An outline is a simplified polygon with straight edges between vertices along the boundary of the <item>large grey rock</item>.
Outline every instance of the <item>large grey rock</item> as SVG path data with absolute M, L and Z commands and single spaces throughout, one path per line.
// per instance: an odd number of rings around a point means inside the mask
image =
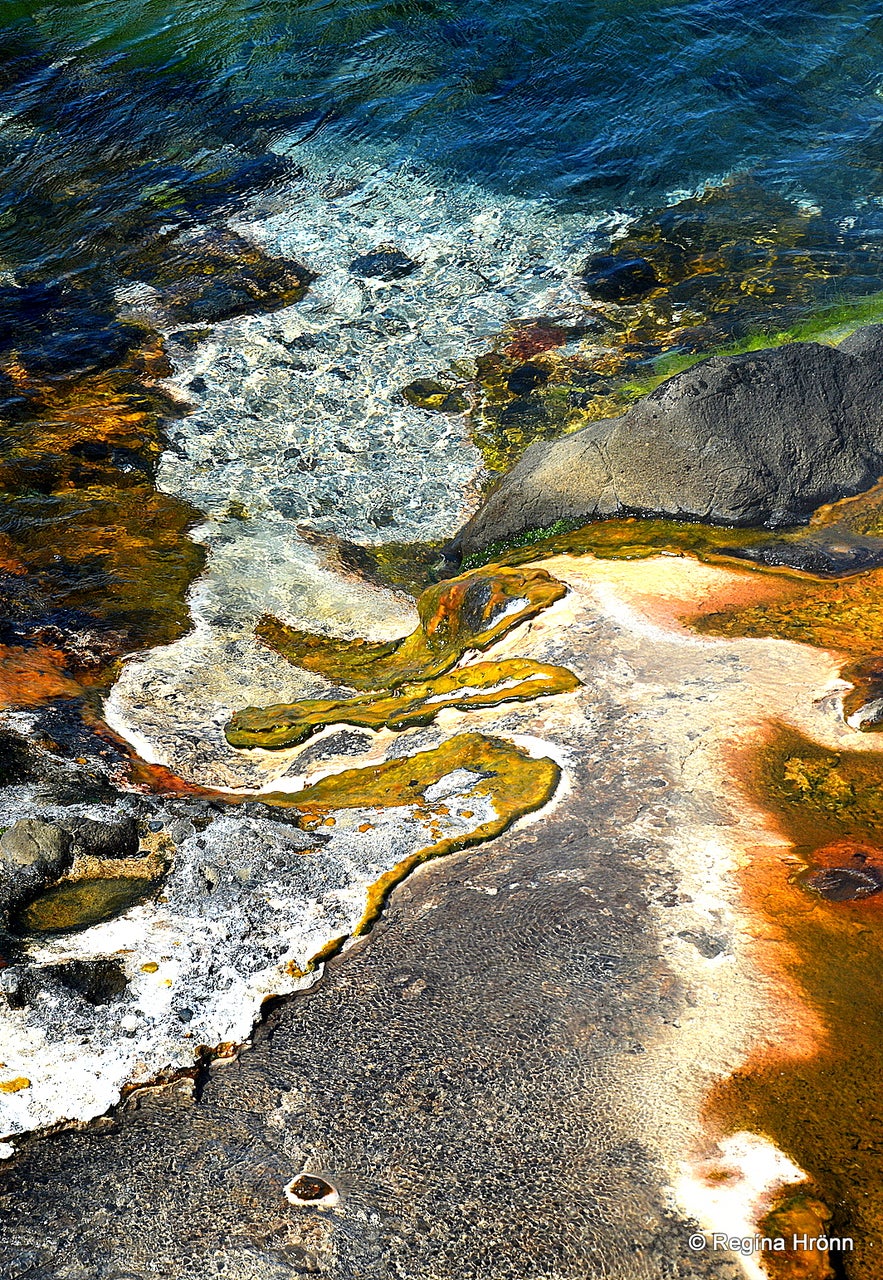
M 798 343 L 739 356 L 714 357 L 668 380 L 618 419 L 601 421 L 558 441 L 535 443 L 455 539 L 450 550 L 464 556 L 533 528 L 544 527 L 562 519 L 589 519 L 623 513 L 653 513 L 725 524 L 780 526 L 800 522 L 821 504 L 868 488 L 883 471 L 883 325 L 857 331 L 837 348 L 811 343 Z
M 0 862 L 21 866 L 39 865 L 49 871 L 59 872 L 71 863 L 72 836 L 55 823 L 38 819 L 23 819 L 16 822 L 0 835 Z
M 70 834 L 55 822 L 37 818 L 31 819 L 26 818 L 14 822 L 0 834 L 0 942 L 10 914 L 20 903 L 34 896 L 69 867 L 73 859 L 73 842 Z

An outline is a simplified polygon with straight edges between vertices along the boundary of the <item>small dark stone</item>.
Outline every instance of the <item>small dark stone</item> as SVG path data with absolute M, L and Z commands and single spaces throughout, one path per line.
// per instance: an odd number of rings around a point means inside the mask
M 54 978 L 66 989 L 80 996 L 89 1003 L 96 1006 L 108 1003 L 127 988 L 127 979 L 122 965 L 119 961 L 110 959 L 76 960 L 44 968 L 42 972 L 45 976 Z
M 29 769 L 28 747 L 25 740 L 18 735 L 11 732 L 0 731 L 0 785 L 10 785 L 27 780 Z
M 623 301 L 640 296 L 657 287 L 659 282 L 652 264 L 645 259 L 628 254 L 613 253 L 596 255 L 588 260 L 582 272 L 584 286 L 592 296 L 604 301 Z
M 385 528 L 395 524 L 396 520 L 394 511 L 389 508 L 379 508 L 370 513 L 369 518 L 372 524 L 379 528 Z
M 511 402 L 500 414 L 499 421 L 503 427 L 521 427 L 525 429 L 538 426 L 546 421 L 546 413 L 540 404 L 520 398 Z
M 679 932 L 678 936 L 682 939 L 691 943 L 704 958 L 711 959 L 725 952 L 727 948 L 725 940 L 714 936 L 703 930 L 685 930 Z
M 309 1174 L 303 1174 L 288 1185 L 287 1192 L 290 1198 L 308 1203 L 320 1201 L 335 1193 L 335 1188 L 323 1178 Z
M 209 336 L 211 329 L 192 329 L 176 331 L 170 335 L 170 339 L 178 344 L 188 350 L 195 350 L 204 339 Z
M 404 277 L 413 272 L 419 264 L 393 246 L 381 247 L 373 252 L 358 256 L 350 265 L 350 273 L 365 278 L 377 278 L 390 281 Z
M 518 397 L 531 392 L 548 381 L 549 372 L 540 366 L 529 362 L 519 366 L 507 377 L 507 389 Z
M 883 890 L 883 872 L 872 866 L 866 866 L 861 868 L 849 867 L 834 867 L 818 871 L 808 878 L 807 883 L 818 895 L 832 902 L 843 902 L 863 899 L 874 895 Z

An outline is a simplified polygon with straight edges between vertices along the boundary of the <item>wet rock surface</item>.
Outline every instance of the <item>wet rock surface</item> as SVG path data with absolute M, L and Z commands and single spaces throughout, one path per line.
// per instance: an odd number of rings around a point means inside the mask
M 454 540 L 454 549 L 466 555 L 536 527 L 627 512 L 656 513 L 717 523 L 778 526 L 801 521 L 820 505 L 871 486 L 883 467 L 879 430 L 883 326 L 859 330 L 836 349 L 813 343 L 797 343 L 741 356 L 715 357 L 670 379 L 617 420 L 599 422 L 551 444 L 536 442 Z
M 786 662 L 814 681 L 825 665 L 770 645 L 733 646 L 656 630 L 600 600 L 571 561 L 570 594 L 530 621 L 531 656 L 575 663 L 584 688 L 548 704 L 457 715 L 475 726 L 493 714 L 494 730 L 526 742 L 551 741 L 567 765 L 567 800 L 526 826 L 444 864 L 431 864 L 400 886 L 371 936 L 334 961 L 321 985 L 274 1008 L 235 1065 L 202 1067 L 193 1085 L 139 1094 L 90 1129 L 29 1142 L 0 1171 L 0 1246 L 38 1277 L 213 1276 L 219 1267 L 244 1278 L 304 1273 L 346 1277 L 574 1277 L 737 1277 L 739 1268 L 722 1253 L 690 1254 L 690 1222 L 673 1207 L 671 1151 L 683 1153 L 685 1116 L 704 1094 L 689 1048 L 701 1037 L 703 1062 L 731 1061 L 733 1029 L 720 1010 L 731 1007 L 742 945 L 719 879 L 736 815 L 722 799 L 706 747 L 727 707 L 768 704 L 770 668 Z M 273 840 L 263 824 L 225 865 L 223 825 L 247 826 L 232 812 L 203 828 L 202 881 L 220 924 L 243 910 L 244 853 Z M 122 1008 L 137 977 L 126 962 L 127 990 L 98 1005 L 67 989 L 79 1026 Z M 287 1190 L 298 1179 L 322 1181 L 340 1197 L 334 1204 L 292 1203 Z M 655 583 L 663 573 L 714 580 L 722 571 L 671 559 L 649 567 Z M 439 740 L 432 728 L 399 740 L 402 753 Z M 744 1029 L 770 996 L 754 980 Z M 198 1026 L 198 1004 L 175 1006 L 183 1031 Z M 524 631 L 500 642 L 504 652 L 525 646 Z M 65 989 L 55 971 L 43 980 L 53 995 Z M 79 1210 L 85 1192 L 98 1207 L 87 1219 Z M 449 787 L 432 800 L 454 808 Z
M 676 875 L 665 867 L 654 839 L 624 836 L 623 829 L 645 805 L 647 776 L 665 780 L 665 765 L 654 746 L 631 738 L 627 769 L 607 749 L 622 730 L 601 712 L 599 751 L 582 762 L 568 813 L 438 868 L 430 867 L 400 888 L 371 940 L 333 963 L 322 986 L 271 1013 L 238 1063 L 204 1072 L 194 1089 L 140 1095 L 90 1130 L 27 1146 L 0 1171 L 0 1245 L 12 1276 L 50 1280 L 108 1280 L 112 1277 L 279 1277 L 304 1274 L 351 1277 L 499 1280 L 546 1276 L 716 1277 L 731 1280 L 741 1273 L 724 1255 L 690 1255 L 686 1242 L 690 1227 L 669 1205 L 661 1169 L 636 1138 L 629 1083 L 682 1001 L 646 920 L 651 902 L 676 892 Z M 302 1172 L 340 1192 L 334 1209 L 290 1204 L 285 1188 Z
M 327 778 L 245 803 L 119 791 L 114 806 L 85 804 L 81 765 L 45 752 L 32 763 L 37 774 L 53 771 L 69 784 L 50 800 L 28 778 L 28 768 L 1 792 L 0 901 L 0 1071 L 28 1083 L 0 1099 L 0 1132 L 8 1134 L 100 1114 L 117 1101 L 123 1087 L 186 1069 L 203 1053 L 247 1039 L 263 999 L 313 984 L 320 956 L 372 923 L 390 887 L 419 861 L 492 837 L 519 816 L 545 804 L 557 785 L 559 770 L 551 760 L 532 760 L 518 747 L 478 734 L 464 734 L 423 752 Z M 108 783 L 114 771 L 98 768 Z

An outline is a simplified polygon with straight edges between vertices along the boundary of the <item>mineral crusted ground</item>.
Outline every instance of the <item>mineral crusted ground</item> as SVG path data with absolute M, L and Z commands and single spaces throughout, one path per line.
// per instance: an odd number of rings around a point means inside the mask
M 736 1276 L 739 1265 L 725 1254 L 691 1255 L 686 1243 L 691 1226 L 738 1231 L 757 1222 L 777 1184 L 802 1178 L 760 1135 L 727 1145 L 726 1128 L 700 1124 L 707 1089 L 752 1053 L 785 1063 L 812 1052 L 822 1031 L 815 1016 L 801 1009 L 779 941 L 742 907 L 734 881 L 743 863 L 778 866 L 788 843 L 736 787 L 724 762 L 735 740 L 749 746 L 771 714 L 833 747 L 850 735 L 828 695 L 839 687 L 833 656 L 781 641 L 699 637 L 676 622 L 680 613 L 747 601 L 765 589 L 756 575 L 673 558 L 618 565 L 563 557 L 544 564 L 572 593 L 489 651 L 569 666 L 584 687 L 543 704 L 443 714 L 439 726 L 403 735 L 397 750 L 425 748 L 457 729 L 493 731 L 559 758 L 568 790 L 539 820 L 475 850 L 418 871 L 398 889 L 373 936 L 333 962 L 323 983 L 272 1011 L 236 1064 L 204 1068 L 194 1085 L 134 1096 L 105 1122 L 24 1146 L 4 1172 L 1 1239 L 20 1276 L 74 1278 L 328 1275 L 334 1277 L 591 1277 Z M 284 1189 L 303 1172 L 327 1180 L 340 1198 L 327 1208 L 292 1203 Z M 52 1232 L 43 1224 L 51 1188 Z M 729 1197 L 718 1194 L 725 1168 Z

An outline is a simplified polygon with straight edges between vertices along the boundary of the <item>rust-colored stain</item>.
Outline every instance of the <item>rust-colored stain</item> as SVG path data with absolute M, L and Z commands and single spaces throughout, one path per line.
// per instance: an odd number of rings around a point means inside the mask
M 799 1241 L 804 1237 L 815 1240 L 835 1234 L 830 1227 L 831 1213 L 827 1205 L 804 1184 L 784 1188 L 777 1196 L 774 1205 L 758 1225 L 758 1233 L 773 1240 L 781 1240 L 785 1247 L 781 1252 L 768 1250 L 763 1255 L 763 1264 L 771 1280 L 834 1280 L 835 1274 L 827 1251 L 799 1247 L 794 1249 L 795 1236 Z
M 83 689 L 66 671 L 66 656 L 59 650 L 41 646 L 26 648 L 11 647 L 0 645 L 0 707 L 13 708 L 34 708 L 56 698 L 75 698 L 82 695 Z
M 789 1055 L 778 1050 L 774 1034 L 766 1048 L 713 1090 L 707 1107 L 710 1122 L 729 1131 L 747 1129 L 765 1134 L 809 1173 L 820 1202 L 830 1214 L 826 1234 L 853 1237 L 856 1249 L 838 1258 L 839 1274 L 851 1280 L 879 1280 L 883 1275 L 883 906 L 875 887 L 878 868 L 883 888 L 883 772 L 875 752 L 829 751 L 786 726 L 774 726 L 762 747 L 742 763 L 743 780 L 752 800 L 762 803 L 793 847 L 793 855 L 757 851 L 741 877 L 746 904 L 775 946 L 758 950 L 759 959 L 772 963 L 781 983 L 795 988 L 820 1029 L 813 1051 Z M 776 1262 L 775 1277 L 828 1275 L 799 1268 L 811 1265 L 802 1255 Z

